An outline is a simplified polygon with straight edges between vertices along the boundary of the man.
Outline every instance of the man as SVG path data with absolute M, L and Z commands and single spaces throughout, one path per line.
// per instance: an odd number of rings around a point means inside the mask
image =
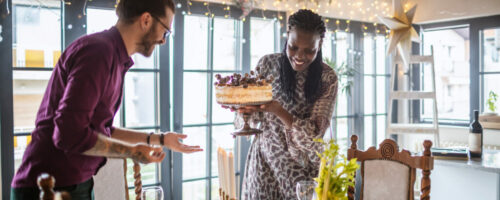
M 113 127 L 112 122 L 121 101 L 125 73 L 134 64 L 130 56 L 136 52 L 149 57 L 157 44 L 164 44 L 171 30 L 175 8 L 172 0 L 121 0 L 117 7 L 118 23 L 108 30 L 80 38 L 72 43 L 61 56 L 53 72 L 37 115 L 36 127 L 32 134 L 32 140 L 26 150 L 20 167 L 13 180 L 11 199 L 38 199 L 39 191 L 36 186 L 36 177 L 45 171 L 56 178 L 55 188 L 69 192 L 73 199 L 93 199 L 93 182 L 92 177 L 106 161 L 105 157 L 130 158 L 143 163 L 161 162 L 165 155 L 161 147 L 153 147 L 149 145 L 163 145 L 176 152 L 191 153 L 203 150 L 198 147 L 181 144 L 178 139 L 185 139 L 186 135 L 171 133 L 151 134 Z

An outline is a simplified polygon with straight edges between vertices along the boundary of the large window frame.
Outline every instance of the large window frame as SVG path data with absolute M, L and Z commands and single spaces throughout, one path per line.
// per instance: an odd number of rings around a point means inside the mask
M 372 56 L 377 59 L 384 59 L 385 69 L 385 74 L 364 74 L 364 38 L 369 35 L 374 36 L 386 36 L 386 33 L 381 30 L 388 30 L 385 26 L 379 24 L 369 25 L 372 23 L 345 20 L 334 18 L 325 18 L 328 34 L 332 34 L 332 41 L 322 41 L 331 43 L 332 48 L 331 55 L 326 55 L 338 64 L 342 63 L 338 59 L 339 49 L 337 47 L 338 32 L 343 32 L 348 34 L 347 41 L 348 48 L 346 50 L 347 59 L 346 64 L 354 66 L 355 74 L 352 78 L 355 84 L 351 85 L 351 93 L 347 95 L 347 114 L 334 115 L 331 120 L 331 126 L 329 131 L 334 133 L 333 137 L 345 152 L 350 144 L 350 137 L 354 134 L 359 135 L 358 144 L 358 148 L 363 149 L 377 145 L 377 141 L 382 139 L 377 135 L 378 129 L 377 118 L 383 116 L 387 116 L 387 109 L 381 113 L 376 113 L 376 103 L 374 107 L 375 113 L 364 113 L 365 97 L 364 76 L 374 77 L 375 82 L 377 77 L 386 77 L 385 83 L 386 85 L 385 94 L 381 94 L 387 103 L 388 98 L 390 74 L 389 66 L 390 66 L 389 60 L 384 50 L 382 57 L 374 50 Z M 371 137 L 371 141 L 365 141 L 365 119 L 372 117 Z M 343 133 L 339 136 L 338 120 L 347 120 L 347 133 Z M 337 94 L 337 111 L 339 98 L 341 95 L 340 89 Z M 377 63 L 373 63 L 373 72 L 376 72 Z M 370 101 L 376 102 L 376 93 Z M 386 121 L 381 125 L 385 127 Z M 326 132 L 325 138 L 329 137 Z
M 37 67 L 13 66 L 13 62 L 12 51 L 14 34 L 13 27 L 13 15 L 11 14 L 0 20 L 4 32 L 3 39 L 0 43 L 2 58 L 1 65 L 6 67 L 0 68 L 2 79 L 2 85 L 0 95 L 2 95 L 0 121 L 1 126 L 2 170 L 2 199 L 10 199 L 10 186 L 14 173 L 14 137 L 30 136 L 30 132 L 23 130 L 19 132 L 14 130 L 13 117 L 13 72 L 19 71 L 36 72 L 51 72 L 54 67 Z M 125 92 L 122 101 L 122 105 L 118 113 L 120 120 L 120 127 L 124 127 L 137 130 L 152 130 L 165 132 L 170 130 L 169 84 L 168 78 L 170 74 L 169 67 L 170 58 L 169 55 L 169 44 L 158 47 L 157 51 L 157 55 L 154 68 L 131 68 L 129 72 L 142 74 L 147 73 L 153 75 L 154 93 L 153 101 L 154 101 L 153 125 L 149 125 L 136 127 L 127 127 L 126 120 Z M 115 1 L 99 2 L 93 2 L 77 1 L 70 4 L 61 2 L 60 5 L 61 17 L 61 51 L 77 38 L 87 34 L 86 29 L 87 22 L 84 11 L 88 8 L 105 9 L 114 9 Z M 171 175 L 170 166 L 171 153 L 167 149 L 167 156 L 161 164 L 162 167 L 156 167 L 156 174 L 155 183 L 151 184 L 146 184 L 143 186 L 162 185 L 166 196 L 170 196 L 172 192 L 167 182 L 162 180 L 170 180 Z M 10 11 L 13 9 L 12 0 L 8 0 L 3 2 L 6 6 L 2 5 L 0 12 L 4 12 L 3 8 L 7 6 Z M 133 188 L 133 184 L 129 184 L 129 189 Z M 159 77 L 168 77 L 161 79 Z M 162 85 L 166 87 L 158 87 Z
M 182 95 L 174 94 L 182 94 L 183 76 L 178 76 L 184 72 L 182 68 L 183 64 L 183 37 L 184 25 L 183 16 L 189 1 L 178 2 L 181 7 L 177 11 L 174 23 L 174 40 L 160 47 L 159 67 L 151 70 L 139 69 L 130 70 L 145 73 L 157 73 L 161 77 L 170 77 L 158 79 L 160 87 L 156 88 L 158 92 L 156 96 L 159 104 L 157 123 L 152 127 L 131 127 L 138 129 L 153 129 L 163 131 L 181 131 L 184 126 L 182 122 Z M 4 29 L 3 42 L 0 42 L 0 64 L 7 67 L 0 68 L 0 111 L 2 178 L 2 199 L 10 199 L 10 183 L 14 173 L 13 147 L 12 74 L 12 21 L 12 14 L 5 18 L 0 18 L 0 23 Z M 359 84 L 353 86 L 352 93 L 347 98 L 348 115 L 335 116 L 331 119 L 333 128 L 338 119 L 348 119 L 348 138 L 355 133 L 360 135 L 359 143 L 361 147 L 365 144 L 363 135 L 364 127 L 363 97 L 364 91 L 363 80 L 363 61 L 351 57 L 347 60 L 355 65 L 358 72 L 354 77 L 354 81 Z M 79 16 L 86 6 L 109 9 L 114 8 L 115 0 L 88 2 L 88 6 L 82 2 L 74 2 L 70 5 L 62 3 L 61 24 L 62 30 L 62 49 L 79 37 L 87 33 L 85 27 L 87 23 L 85 17 Z M 161 163 L 160 174 L 160 184 L 163 188 L 166 199 L 182 199 L 182 155 L 168 151 L 166 159 Z M 242 24 L 241 38 L 245 41 L 241 47 L 241 72 L 247 72 L 255 66 L 250 66 L 250 22 L 249 17 L 272 18 L 286 15 L 282 12 L 257 10 L 257 12 L 252 12 Z M 366 23 L 352 21 L 346 26 L 346 20 L 338 19 L 342 21 L 341 30 L 349 29 L 348 32 L 352 34 L 352 38 L 349 42 L 349 50 L 353 52 L 363 54 L 363 39 L 365 32 L 376 32 L 371 25 L 367 30 L 362 28 Z M 250 143 L 243 138 L 238 144 L 239 165 L 243 168 L 245 164 L 245 160 Z M 224 9 L 227 5 L 210 3 L 211 13 L 218 17 L 223 17 L 230 12 Z M 208 7 L 201 2 L 192 1 L 190 7 L 190 13 L 204 15 Z M 228 17 L 238 19 L 242 12 L 234 6 L 230 6 L 231 11 Z M 280 26 L 279 44 L 285 44 L 286 26 Z M 328 18 L 327 26 L 330 32 L 336 31 L 335 18 Z M 12 11 L 11 0 L 4 1 Z M 239 171 L 241 184 L 244 171 Z M 385 30 L 381 25 L 377 25 L 377 30 Z M 336 53 L 333 49 L 331 57 L 335 58 Z M 207 191 L 207 199 L 211 198 L 208 189 Z M 207 146 L 206 151 L 210 151 L 211 147 Z M 121 113 L 124 120 L 124 109 Z M 348 139 L 345 144 L 350 144 Z M 281 45 L 277 46 L 281 51 Z M 372 138 L 378 137 L 374 134 Z M 67 28 L 70 24 L 72 28 Z
M 473 118 L 473 110 L 485 111 L 481 102 L 484 102 L 483 96 L 484 96 L 483 86 L 484 82 L 484 76 L 488 74 L 500 74 L 496 72 L 484 72 L 482 69 L 483 66 L 482 61 L 482 37 L 482 31 L 486 29 L 496 28 L 500 27 L 500 15 L 494 15 L 496 16 L 480 17 L 476 18 L 443 22 L 423 24 L 419 24 L 419 28 L 424 31 L 427 30 L 434 30 L 445 29 L 468 26 L 469 28 L 470 45 L 470 50 L 469 54 L 470 58 L 469 65 L 470 69 L 469 74 L 470 80 L 469 105 L 470 119 L 468 123 L 460 121 L 444 122 L 439 122 L 440 125 L 448 125 L 460 127 L 467 127 Z M 421 120 L 419 122 L 430 123 L 420 117 L 420 112 L 414 112 L 413 118 Z M 419 81 L 414 78 L 413 81 L 414 85 L 418 85 Z M 419 49 L 423 49 L 421 45 Z
M 205 180 L 206 189 L 205 194 L 206 199 L 212 199 L 211 190 L 212 184 L 211 180 L 218 177 L 213 175 L 211 167 L 212 153 L 212 127 L 216 126 L 231 125 L 233 122 L 223 123 L 213 123 L 212 120 L 212 88 L 214 75 L 217 73 L 234 73 L 248 72 L 256 66 L 251 66 L 250 49 L 251 42 L 250 33 L 251 22 L 250 18 L 273 18 L 279 15 L 285 16 L 285 13 L 272 11 L 253 12 L 243 20 L 238 20 L 242 13 L 237 7 L 213 3 L 206 4 L 202 2 L 189 1 L 179 3 L 180 7 L 190 12 L 182 11 L 178 11 L 174 19 L 174 29 L 173 66 L 173 100 L 173 130 L 177 132 L 182 132 L 183 128 L 206 127 L 206 147 L 205 151 L 206 156 L 205 165 L 207 169 L 205 177 L 184 180 L 182 176 L 183 162 L 183 155 L 179 153 L 173 153 L 172 168 L 173 175 L 172 186 L 172 190 L 176 192 L 172 194 L 172 199 L 182 199 L 183 195 L 183 183 Z M 184 43 L 185 19 L 184 15 L 193 15 L 206 17 L 209 21 L 208 26 L 208 47 L 207 56 L 208 58 L 207 69 L 201 70 L 183 69 L 184 63 Z M 207 104 L 207 123 L 197 124 L 184 124 L 183 119 L 183 107 L 184 73 L 199 73 L 207 73 L 207 102 L 202 102 Z M 236 49 L 236 70 L 215 70 L 213 64 L 212 58 L 213 54 L 213 26 L 214 18 L 224 18 L 235 19 Z M 237 162 L 236 174 L 240 188 L 243 180 L 244 169 L 247 153 L 250 145 L 250 141 L 243 137 L 238 137 L 235 143 L 235 160 Z M 277 35 L 281 36 L 285 31 L 284 26 L 281 26 Z M 283 40 L 280 36 L 281 40 L 279 44 L 283 44 Z M 226 8 L 230 6 L 230 13 Z

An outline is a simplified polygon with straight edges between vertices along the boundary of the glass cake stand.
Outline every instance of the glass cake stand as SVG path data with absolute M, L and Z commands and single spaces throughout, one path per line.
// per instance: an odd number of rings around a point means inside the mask
M 248 113 L 242 113 L 243 121 L 244 119 L 244 124 L 242 128 L 238 129 L 231 133 L 234 137 L 239 136 L 249 136 L 262 133 L 262 130 L 253 128 L 251 128 L 249 124 L 250 114 Z M 249 106 L 259 106 L 268 103 L 272 101 L 266 101 L 262 102 L 256 102 L 240 104 L 229 104 L 221 103 L 221 105 L 226 106 L 235 110 L 236 110 L 242 107 Z

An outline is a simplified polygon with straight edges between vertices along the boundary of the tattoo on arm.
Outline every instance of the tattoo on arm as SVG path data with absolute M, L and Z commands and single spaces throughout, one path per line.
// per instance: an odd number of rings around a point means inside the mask
M 133 155 L 132 146 L 129 145 L 113 139 L 107 137 L 100 134 L 99 133 L 98 138 L 96 144 L 92 148 L 85 152 L 83 153 L 86 155 L 96 156 L 113 157 L 123 158 L 126 157 L 133 157 Z

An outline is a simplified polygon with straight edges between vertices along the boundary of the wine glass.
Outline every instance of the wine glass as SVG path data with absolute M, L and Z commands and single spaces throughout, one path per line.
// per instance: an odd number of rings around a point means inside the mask
M 318 184 L 314 181 L 299 181 L 296 186 L 296 190 L 297 198 L 300 200 L 311 200 L 316 199 L 316 194 L 315 189 L 317 185 Z
M 142 200 L 163 200 L 163 191 L 161 187 L 159 186 L 154 186 L 150 187 L 146 187 L 142 189 Z

